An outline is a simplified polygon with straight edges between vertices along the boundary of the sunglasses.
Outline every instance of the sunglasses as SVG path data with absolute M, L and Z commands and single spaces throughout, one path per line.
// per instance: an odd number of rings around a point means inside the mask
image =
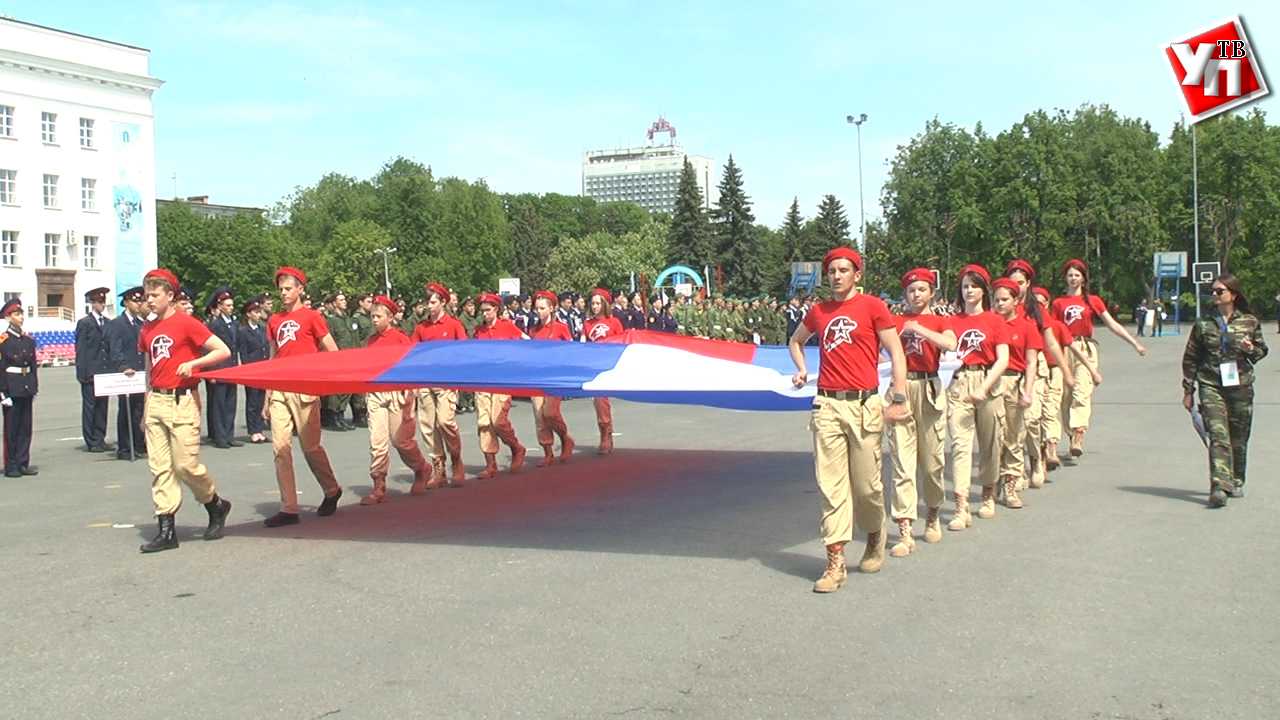
M 1220 296 L 1229 291 L 1225 288 L 1212 288 L 1211 293 L 1215 296 Z

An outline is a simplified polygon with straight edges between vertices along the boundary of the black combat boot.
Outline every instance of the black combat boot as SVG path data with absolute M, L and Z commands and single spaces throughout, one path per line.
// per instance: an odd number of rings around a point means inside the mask
M 173 549 L 177 549 L 179 545 L 175 531 L 174 518 L 173 514 L 163 514 L 157 516 L 159 530 L 157 536 L 151 541 L 140 546 L 140 552 L 145 553 L 150 553 Z
M 209 524 L 202 537 L 205 541 L 220 539 L 223 535 L 225 523 L 231 508 L 231 502 L 216 495 L 211 501 L 204 504 L 209 516 Z
M 367 409 L 357 409 L 353 408 L 353 421 L 355 426 L 361 428 L 368 428 L 368 413 Z

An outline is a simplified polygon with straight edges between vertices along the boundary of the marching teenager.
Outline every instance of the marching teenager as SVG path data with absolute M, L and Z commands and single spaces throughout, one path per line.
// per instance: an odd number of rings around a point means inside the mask
M 456 390 L 441 388 L 423 388 L 417 391 L 417 422 L 424 441 L 432 452 L 433 477 L 427 482 L 416 481 L 411 490 L 411 494 L 420 495 L 430 489 L 446 485 L 445 465 L 447 456 L 452 459 L 451 486 L 461 487 L 465 480 L 466 470 L 463 462 L 461 436 L 456 421 L 459 394 Z M 462 321 L 446 312 L 451 293 L 449 289 L 438 283 L 429 283 L 426 287 L 426 314 L 413 331 L 412 340 L 416 342 L 447 340 L 465 340 L 468 336 Z
M 906 395 L 909 414 L 905 421 L 892 426 L 889 431 L 890 467 L 895 489 L 891 515 L 898 528 L 900 539 L 889 551 L 892 557 L 905 557 L 914 551 L 913 523 L 918 518 L 918 488 L 922 487 L 927 511 L 924 540 L 934 544 L 942 539 L 939 512 L 945 498 L 944 471 L 944 447 L 946 398 L 938 374 L 942 351 L 955 351 L 956 338 L 949 319 L 932 313 L 931 306 L 936 290 L 934 273 L 926 268 L 917 268 L 906 273 L 901 280 L 908 312 L 892 317 L 900 337 L 907 368 Z
M 1026 468 L 1025 454 L 1026 410 L 1032 403 L 1040 353 L 1044 347 L 1043 337 L 1037 323 L 1021 312 L 1018 300 L 1020 289 L 1017 282 L 1007 277 L 998 279 L 992 284 L 994 309 L 1004 321 L 1008 346 L 1008 365 L 1002 376 L 999 394 L 1002 398 L 1004 419 L 999 472 L 1006 507 L 1014 509 L 1024 507 L 1018 493 Z
M 509 415 L 512 399 L 508 394 L 476 392 L 477 428 L 481 449 L 485 457 L 486 466 L 478 475 L 479 480 L 493 478 L 498 472 L 496 458 L 499 448 L 499 441 L 508 446 L 512 454 L 510 473 L 518 472 L 523 466 L 526 450 L 519 442 L 509 419 Z M 474 329 L 473 338 L 477 340 L 494 339 L 528 339 L 515 324 L 498 316 L 502 303 L 498 295 L 491 293 L 483 293 L 477 299 L 481 315 L 481 323 Z
M 183 502 L 180 482 L 190 488 L 198 501 L 205 506 L 209 520 L 202 539 L 215 540 L 222 537 L 231 503 L 218 495 L 213 478 L 199 459 L 201 413 L 196 391 L 198 381 L 193 375 L 194 370 L 219 363 L 230 357 L 231 350 L 200 321 L 178 310 L 174 297 L 178 282 L 172 272 L 157 268 L 145 274 L 143 287 L 154 318 L 140 329 L 137 347 L 144 355 L 149 389 L 145 402 L 144 420 L 148 464 L 153 477 L 152 496 L 159 528 L 157 536 L 139 548 L 144 554 L 178 548 L 173 518 Z
M 538 464 L 539 468 L 554 465 L 554 438 L 558 435 L 561 442 L 560 462 L 568 462 L 572 456 L 575 443 L 569 433 L 561 409 L 562 401 L 560 397 L 534 395 L 531 399 L 538 441 L 544 451 L 544 457 Z M 534 309 L 537 319 L 537 324 L 530 334 L 532 339 L 573 342 L 569 328 L 556 318 L 557 297 L 544 289 L 534 294 Z
M 1130 344 L 1139 355 L 1145 356 L 1147 349 L 1110 315 L 1102 298 L 1090 293 L 1087 266 L 1081 259 L 1070 259 L 1064 265 L 1063 272 L 1067 289 L 1065 295 L 1052 301 L 1051 308 L 1054 316 L 1064 323 L 1075 338 L 1074 343 L 1089 359 L 1088 365 L 1075 365 L 1075 383 L 1072 393 L 1068 419 L 1070 434 L 1070 454 L 1078 459 L 1083 453 L 1083 440 L 1091 419 L 1091 401 L 1094 388 L 1089 367 L 1100 367 L 1098 346 L 1093 336 L 1095 320 L 1100 320 L 1116 335 Z
M 1041 466 L 1045 472 L 1055 470 L 1061 465 L 1057 452 L 1057 445 L 1062 434 L 1061 419 L 1061 409 L 1064 393 L 1070 393 L 1075 383 L 1073 365 L 1081 363 L 1085 364 L 1096 387 L 1103 382 L 1102 374 L 1090 364 L 1087 357 L 1074 343 L 1074 339 L 1066 325 L 1049 313 L 1050 292 L 1042 287 L 1034 287 L 1033 292 L 1043 318 L 1047 357 L 1040 369 L 1035 400 L 1030 411 L 1040 417 L 1035 433 L 1029 420 L 1028 434 L 1038 447 L 1042 460 Z M 1050 351 L 1052 345 L 1056 345 L 1063 351 L 1057 357 Z
M 862 573 L 876 573 L 882 568 L 885 545 L 885 510 L 881 472 L 883 423 L 897 423 L 907 419 L 906 362 L 894 323 L 883 300 L 856 292 L 864 270 L 860 255 L 852 248 L 840 247 L 829 251 L 821 264 L 832 289 L 832 299 L 815 305 L 790 339 L 790 354 L 797 370 L 793 378 L 794 387 L 803 388 L 809 379 L 803 345 L 812 337 L 819 338 L 819 365 L 818 385 L 809 424 L 814 438 L 815 474 L 822 497 L 821 530 L 827 556 L 827 567 L 812 589 L 815 593 L 832 593 L 847 581 L 844 546 L 853 540 L 855 522 L 868 536 L 859 566 Z M 892 366 L 892 380 L 889 404 L 879 394 L 878 360 L 882 348 L 888 352 Z
M 583 326 L 583 338 L 589 342 L 595 342 L 623 332 L 623 328 L 618 319 L 611 316 L 610 309 L 612 298 L 609 292 L 603 289 L 597 288 L 591 291 L 589 298 L 589 306 L 590 318 L 586 320 Z M 600 444 L 596 453 L 603 455 L 611 453 L 613 446 L 613 422 L 610 399 L 606 397 L 597 397 L 593 399 L 600 436 Z
M 334 515 L 343 492 L 321 441 L 319 396 L 273 390 L 269 394 L 267 411 L 270 421 L 275 467 L 281 499 L 280 512 L 264 521 L 264 526 L 272 528 L 300 523 L 291 439 L 296 432 L 308 466 L 323 490 L 324 498 L 316 512 L 321 517 Z M 281 267 L 274 276 L 282 303 L 282 308 L 268 319 L 268 334 L 271 358 L 293 357 L 318 353 L 321 349 L 335 353 L 337 348 L 324 317 L 317 311 L 302 305 L 307 278 L 298 268 Z
M 370 475 L 373 482 L 373 491 L 361 499 L 360 505 L 372 505 L 384 502 L 386 497 L 386 480 L 390 464 L 390 446 L 394 445 L 402 461 L 414 471 L 416 487 L 429 481 L 431 470 L 416 441 L 416 399 L 413 390 L 368 392 L 365 397 L 367 410 L 370 448 Z M 394 317 L 398 309 L 394 301 L 384 295 L 373 298 L 370 315 L 374 333 L 366 342 L 366 347 L 405 346 L 413 344 L 412 340 L 394 324 Z
M 979 481 L 982 487 L 982 500 L 978 515 L 983 518 L 994 517 L 1003 424 L 1003 403 L 999 396 L 1003 374 L 1009 363 L 1009 347 L 1004 320 L 990 310 L 990 275 L 981 265 L 971 264 L 962 268 L 958 276 L 960 312 L 950 318 L 957 337 L 957 356 L 961 364 L 956 371 L 948 388 L 947 415 L 953 461 L 953 494 L 957 512 L 948 526 L 949 531 L 962 531 L 972 525 L 969 503 L 974 449 L 979 453 Z

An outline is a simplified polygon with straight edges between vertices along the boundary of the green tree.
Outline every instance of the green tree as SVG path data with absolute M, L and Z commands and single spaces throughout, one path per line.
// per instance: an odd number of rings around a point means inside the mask
M 392 247 L 392 238 L 389 232 L 373 221 L 361 219 L 345 222 L 337 227 L 323 252 L 316 260 L 309 277 L 310 283 L 315 289 L 326 293 L 339 291 L 349 294 L 378 291 L 384 287 L 383 259 L 376 251 L 381 248 Z M 388 261 L 389 268 L 394 267 L 393 277 L 401 270 L 401 262 L 396 253 L 391 255 Z
M 817 258 L 807 257 L 809 250 L 805 245 L 804 229 L 805 221 L 800 212 L 798 198 L 793 197 L 793 201 L 786 215 L 781 229 L 782 241 L 786 251 L 786 262 L 801 262 L 812 261 Z
M 548 285 L 547 265 L 554 247 L 553 243 L 543 230 L 542 219 L 537 212 L 535 201 L 525 194 L 509 199 L 507 207 L 513 254 L 512 274 L 522 279 L 522 287 L 535 288 L 542 288 Z
M 749 197 L 745 192 L 743 175 L 730 154 L 719 185 L 719 199 L 711 217 L 716 240 L 717 257 L 722 267 L 727 291 L 734 294 L 751 294 L 766 284 L 766 268 L 759 237 L 754 231 L 754 218 Z
M 841 203 L 833 194 L 824 195 L 818 207 L 818 212 L 815 218 L 816 240 L 820 243 L 820 247 L 811 247 L 807 251 L 811 259 L 819 259 L 832 248 L 839 246 L 851 246 L 850 237 L 850 224 Z
M 703 203 L 703 193 L 698 184 L 696 173 L 686 157 L 680 176 L 675 213 L 671 222 L 669 235 L 670 263 L 685 265 L 701 272 L 704 267 L 716 264 L 716 245 Z

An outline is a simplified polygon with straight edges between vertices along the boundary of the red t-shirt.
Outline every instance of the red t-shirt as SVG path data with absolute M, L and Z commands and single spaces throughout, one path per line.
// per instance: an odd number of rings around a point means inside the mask
M 583 334 L 587 341 L 597 341 L 611 336 L 620 334 L 624 332 L 620 322 L 616 317 L 607 317 L 603 318 L 592 318 L 585 321 L 584 326 Z
M 910 320 L 915 320 L 924 328 L 935 332 L 942 333 L 952 328 L 949 318 L 934 314 L 908 315 L 891 316 L 900 336 L 909 372 L 918 372 L 935 373 L 939 371 L 941 349 L 921 336 L 914 333 L 903 333 L 903 325 Z
M 815 304 L 803 320 L 803 325 L 811 332 L 819 336 L 819 365 L 818 389 L 837 391 L 844 390 L 876 390 L 879 386 L 878 362 L 880 350 L 878 331 L 894 327 L 894 321 L 883 301 L 874 297 L 858 294 L 843 302 L 830 300 Z
M 183 363 L 195 360 L 203 355 L 203 345 L 213 335 L 207 326 L 192 316 L 175 311 L 170 317 L 151 321 L 145 324 L 139 334 L 138 350 L 149 355 L 151 362 L 149 379 L 151 387 L 157 389 L 177 389 L 197 386 L 197 378 L 182 378 L 177 375 L 177 368 Z
M 473 333 L 473 338 L 478 339 L 520 339 L 525 336 L 513 322 L 499 317 L 491 328 L 483 324 L 477 325 Z
M 1081 296 L 1064 296 L 1053 300 L 1051 304 L 1052 314 L 1066 325 L 1074 336 L 1092 337 L 1094 333 L 1094 318 L 1099 317 L 1107 311 L 1105 303 L 1096 295 L 1090 294 L 1088 306 Z
M 385 333 L 376 333 L 369 338 L 367 342 L 367 347 L 390 346 L 400 346 L 413 344 L 413 341 L 402 330 L 392 325 Z
M 291 312 L 277 312 L 268 319 L 268 335 L 276 346 L 276 358 L 313 354 L 319 352 L 321 340 L 330 333 L 324 318 L 320 313 L 310 308 L 301 307 Z
M 438 321 L 432 321 L 429 316 L 420 321 L 415 328 L 412 338 L 413 341 L 418 342 L 440 340 L 462 340 L 467 338 L 465 328 L 458 319 L 444 312 Z
M 1009 347 L 1009 360 L 1008 371 L 1021 373 L 1026 371 L 1028 350 L 1034 349 L 1042 352 L 1044 348 L 1043 338 L 1034 320 L 1024 316 L 1015 315 L 1014 319 L 1006 322 L 1006 330 Z
M 552 322 L 531 331 L 530 337 L 534 339 L 568 341 L 572 341 L 572 335 L 565 323 L 555 321 L 553 316 Z
M 957 355 L 963 365 L 992 365 L 997 359 L 997 345 L 1009 345 L 1005 321 L 1002 317 L 992 311 L 984 311 L 974 315 L 970 315 L 962 313 L 951 317 L 952 327 L 958 338 Z
M 1067 326 L 1055 317 L 1046 317 L 1045 322 L 1046 328 L 1052 331 L 1055 338 L 1061 347 L 1064 355 L 1068 352 L 1067 347 L 1073 342 L 1074 338 Z M 1047 362 L 1050 367 L 1057 367 L 1059 363 L 1046 353 Z

